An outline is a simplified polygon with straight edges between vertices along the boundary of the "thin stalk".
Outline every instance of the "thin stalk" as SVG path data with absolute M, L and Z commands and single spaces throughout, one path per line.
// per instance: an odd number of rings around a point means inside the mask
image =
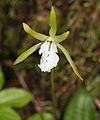
M 56 102 L 55 89 L 54 82 L 53 69 L 51 72 L 51 90 L 52 102 L 52 109 L 53 115 L 55 119 L 56 120 Z

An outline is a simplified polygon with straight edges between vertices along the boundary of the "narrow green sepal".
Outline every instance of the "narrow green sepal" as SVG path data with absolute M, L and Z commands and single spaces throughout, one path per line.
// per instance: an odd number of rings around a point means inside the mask
M 54 36 L 54 41 L 58 42 L 59 43 L 65 40 L 65 38 L 66 40 L 69 35 L 70 31 L 68 31 L 60 35 Z
M 13 65 L 15 65 L 23 61 L 24 60 L 35 51 L 40 47 L 41 43 L 39 43 L 35 45 L 30 48 L 20 55 L 16 60 Z
M 56 16 L 53 6 L 50 13 L 50 27 L 49 34 L 51 37 L 55 36 L 57 30 L 56 21 Z
M 46 39 L 49 37 L 45 35 L 37 32 L 33 30 L 25 23 L 23 23 L 23 27 L 25 31 L 26 32 L 30 35 L 39 40 L 42 41 L 46 40 Z
M 58 44 L 57 43 L 58 48 L 63 52 L 66 58 L 70 64 L 75 74 L 82 80 L 83 80 L 83 79 L 79 73 L 76 67 L 76 66 L 73 61 L 68 52 L 62 45 Z

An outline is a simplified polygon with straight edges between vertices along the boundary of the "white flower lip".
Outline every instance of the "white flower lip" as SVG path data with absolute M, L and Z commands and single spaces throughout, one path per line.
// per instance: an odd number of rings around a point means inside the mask
M 40 48 L 39 53 L 40 54 L 42 54 L 40 61 L 40 64 L 38 65 L 41 70 L 41 71 L 46 72 L 50 72 L 51 70 L 52 69 L 57 66 L 59 60 L 59 56 L 56 54 L 58 53 L 56 44 L 53 42 L 49 42 L 47 41 L 43 43 Z

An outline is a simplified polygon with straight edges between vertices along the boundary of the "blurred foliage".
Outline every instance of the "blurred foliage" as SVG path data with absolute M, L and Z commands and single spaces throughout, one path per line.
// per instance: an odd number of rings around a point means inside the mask
M 1 66 L 0 67 L 0 90 L 3 86 L 5 81 L 3 72 Z
M 72 119 L 77 120 L 96 120 L 96 113 L 94 105 L 90 95 L 89 94 L 86 90 L 81 88 L 82 89 L 78 89 L 74 94 L 74 95 L 70 101 L 67 107 L 65 107 L 64 117 L 63 120 L 74 120 Z
M 31 26 L 34 29 L 44 34 L 48 34 L 49 25 L 48 27 L 49 20 L 48 16 L 52 5 L 54 6 L 57 14 L 57 24 L 58 29 L 57 33 L 61 33 L 67 30 L 72 31 L 68 39 L 62 43 L 67 48 L 76 64 L 81 74 L 84 79 L 84 83 L 80 82 L 73 72 L 70 66 L 67 62 L 63 54 L 59 52 L 60 60 L 59 65 L 55 69 L 55 76 L 56 90 L 56 94 L 58 101 L 58 113 L 61 114 L 66 100 L 68 101 L 74 90 L 79 87 L 84 86 L 89 90 L 97 107 L 97 117 L 100 118 L 100 88 L 100 39 L 100 1 L 98 0 L 52 0 L 54 1 L 48 0 L 0 0 L 0 64 L 2 67 L 5 76 L 6 82 L 5 87 L 10 87 L 14 86 L 27 88 L 27 86 L 23 86 L 22 81 L 24 79 L 32 92 L 35 96 L 37 101 L 41 101 L 39 108 L 49 110 L 50 91 L 48 90 L 50 86 L 49 78 L 51 74 L 45 73 L 41 73 L 38 67 L 39 60 L 40 58 L 37 51 L 22 63 L 16 66 L 12 66 L 13 62 L 20 54 L 31 46 L 37 43 L 33 37 L 27 35 L 24 31 L 22 27 L 22 22 L 24 22 Z M 25 113 L 24 115 L 22 111 L 28 111 L 29 109 L 28 107 L 21 111 L 22 117 L 25 118 Z M 26 116 L 31 114 L 27 112 Z M 61 107 L 61 112 L 60 110 Z
M 54 120 L 53 116 L 49 113 L 45 112 L 40 112 L 42 113 L 37 113 L 29 117 L 28 120 Z
M 13 119 L 17 120 L 21 120 L 21 118 L 18 113 L 11 108 L 3 108 L 1 109 L 0 110 L 0 119 L 3 120 L 13 120 Z

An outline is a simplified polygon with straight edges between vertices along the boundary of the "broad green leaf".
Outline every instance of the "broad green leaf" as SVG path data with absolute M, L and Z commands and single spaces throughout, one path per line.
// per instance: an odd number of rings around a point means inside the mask
M 53 116 L 49 113 L 45 112 L 41 112 L 43 113 L 37 113 L 28 118 L 28 120 L 54 120 Z
M 68 36 L 70 32 L 68 31 L 60 35 L 54 36 L 54 41 L 58 42 L 59 43 L 65 40 Z
M 66 105 L 65 110 L 63 120 L 96 120 L 96 113 L 94 105 L 92 100 L 91 97 L 87 91 L 83 89 L 79 89 L 74 95 L 67 106 Z
M 0 90 L 3 86 L 5 81 L 3 72 L 1 66 L 0 67 Z
M 25 23 L 23 23 L 23 27 L 26 32 L 30 35 L 39 40 L 42 41 L 46 40 L 46 39 L 49 37 L 45 35 L 37 32 L 33 30 Z
M 80 76 L 80 75 L 75 65 L 68 52 L 62 45 L 58 44 L 57 45 L 58 47 L 64 54 L 71 66 L 76 75 L 82 80 L 84 79 Z
M 56 21 L 56 16 L 53 6 L 50 13 L 50 27 L 49 34 L 51 37 L 55 36 L 57 30 Z
M 21 62 L 25 59 L 35 51 L 40 47 L 41 43 L 39 43 L 35 45 L 30 48 L 23 53 L 18 57 L 14 63 L 14 65 L 15 65 Z
M 28 92 L 22 89 L 18 88 L 7 88 L 9 89 L 2 90 L 0 93 L 0 107 L 6 106 L 11 107 L 20 107 L 24 106 L 29 103 L 32 99 L 32 94 L 31 94 Z
M 0 110 L 0 120 L 21 120 L 21 118 L 17 112 L 10 108 L 3 108 L 1 109 Z

